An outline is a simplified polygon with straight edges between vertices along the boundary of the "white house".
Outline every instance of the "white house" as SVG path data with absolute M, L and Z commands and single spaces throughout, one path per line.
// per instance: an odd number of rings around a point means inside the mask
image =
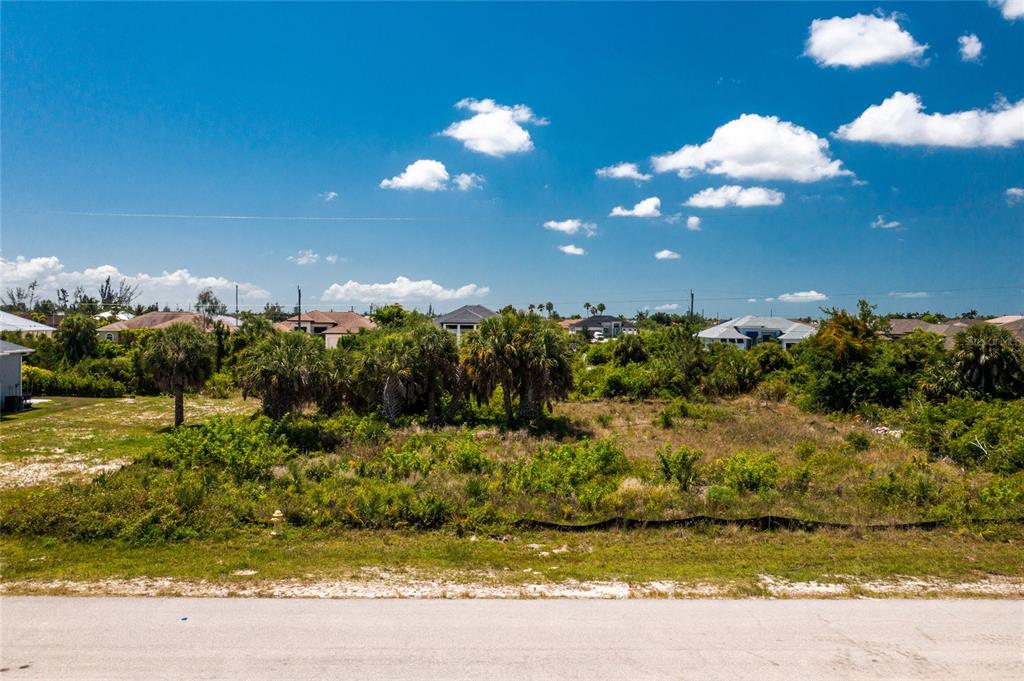
M 777 340 L 786 350 L 815 333 L 817 329 L 810 325 L 778 317 L 762 317 L 749 315 L 729 320 L 701 331 L 695 335 L 706 345 L 717 343 L 726 343 L 742 349 L 749 349 L 755 345 L 766 340 Z
M 461 341 L 462 334 L 476 330 L 483 320 L 497 316 L 495 312 L 481 305 L 465 305 L 445 314 L 434 318 L 434 323 L 455 335 L 457 340 Z
M 0 403 L 3 411 L 20 409 L 22 396 L 22 384 L 21 373 L 23 357 L 35 351 L 34 350 L 20 345 L 0 340 Z
M 574 321 L 567 326 L 570 333 L 585 333 L 589 338 L 593 338 L 599 331 L 604 339 L 611 339 L 622 335 L 637 334 L 637 328 L 634 322 L 609 315 L 597 315 Z
M 52 335 L 56 330 L 55 328 L 8 312 L 0 311 L 0 331 L 13 331 L 27 334 Z

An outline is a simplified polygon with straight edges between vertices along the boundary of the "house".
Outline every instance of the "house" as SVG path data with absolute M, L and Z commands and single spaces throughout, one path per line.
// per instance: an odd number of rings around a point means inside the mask
M 55 328 L 18 315 L 7 312 L 0 311 L 0 331 L 10 331 L 33 335 L 51 335 L 57 330 Z
M 918 330 L 937 334 L 944 337 L 944 346 L 947 350 L 954 348 L 955 338 L 958 334 L 974 325 L 984 323 L 983 320 L 971 319 L 954 320 L 942 323 L 932 323 L 918 319 L 894 318 L 889 321 L 890 326 L 888 332 L 884 334 L 887 339 L 894 340 L 905 337 Z
M 443 329 L 447 330 L 456 336 L 457 341 L 461 341 L 462 334 L 476 330 L 483 320 L 498 316 L 495 312 L 481 305 L 465 305 L 445 314 L 434 318 L 434 323 Z
M 106 323 L 110 323 L 118 321 L 126 321 L 131 319 L 135 316 L 131 313 L 126 311 L 116 311 L 109 310 L 98 313 L 94 318 L 98 321 Z
M 596 315 L 583 319 L 573 320 L 567 327 L 570 333 L 582 333 L 592 340 L 599 332 L 604 339 L 612 339 L 624 334 L 637 334 L 637 328 L 634 322 L 609 315 Z
M 236 330 L 241 324 L 232 317 L 225 315 L 214 315 L 207 317 L 194 312 L 184 311 L 153 311 L 125 320 L 116 321 L 98 328 L 97 333 L 101 339 L 119 341 L 120 332 L 127 330 L 150 329 L 162 329 L 176 323 L 185 323 L 207 332 L 211 332 L 218 321 L 230 330 Z
M 0 407 L 4 412 L 20 410 L 22 403 L 22 381 L 21 374 L 23 357 L 35 351 L 34 350 L 20 345 L 0 340 Z
M 696 336 L 706 346 L 715 343 L 726 343 L 742 349 L 748 349 L 761 342 L 768 340 L 778 341 L 784 349 L 788 349 L 815 333 L 817 329 L 813 326 L 779 317 L 764 317 L 749 315 L 729 320 L 698 332 Z
M 371 330 L 376 328 L 376 324 L 365 316 L 351 311 L 326 311 L 311 310 L 300 315 L 296 315 L 274 325 L 278 330 L 290 332 L 299 331 L 323 337 L 327 348 L 336 347 L 340 338 L 346 334 L 357 333 L 363 330 Z

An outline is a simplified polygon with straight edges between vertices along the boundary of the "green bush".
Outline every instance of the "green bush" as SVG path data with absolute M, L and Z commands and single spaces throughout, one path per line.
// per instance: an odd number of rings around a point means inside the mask
M 22 379 L 25 392 L 34 395 L 103 397 L 122 397 L 127 392 L 124 384 L 105 377 L 96 377 L 67 372 L 56 372 L 28 365 L 22 365 Z
M 866 434 L 859 431 L 852 431 L 846 435 L 845 440 L 848 446 L 855 452 L 864 452 L 871 448 L 871 438 Z
M 512 465 L 505 481 L 513 492 L 528 493 L 540 493 L 575 498 L 586 510 L 592 510 L 600 498 L 616 488 L 614 477 L 628 470 L 629 463 L 621 447 L 612 440 L 584 440 L 574 444 L 566 444 L 539 450 L 531 456 Z
M 228 399 L 237 389 L 230 373 L 225 371 L 220 371 L 212 375 L 207 381 L 203 389 L 203 393 L 208 396 L 215 399 Z
M 756 452 L 748 450 L 740 450 L 731 456 L 720 461 L 721 478 L 722 484 L 738 492 L 764 492 L 774 487 L 780 475 L 780 468 L 774 454 Z
M 667 444 L 657 450 L 657 454 L 662 474 L 666 482 L 675 482 L 683 491 L 687 490 L 697 481 L 699 472 L 698 463 L 702 454 L 698 451 L 689 449 L 685 446 L 681 446 L 673 450 L 671 446 Z
M 932 458 L 946 457 L 961 466 L 968 467 L 979 466 L 995 472 L 1010 473 L 1024 470 L 1024 400 L 986 402 L 968 399 L 954 399 L 945 404 L 922 408 L 915 413 L 906 429 L 906 436 L 911 443 L 926 449 Z
M 282 463 L 294 455 L 295 451 L 278 432 L 273 422 L 268 418 L 241 419 L 228 417 L 216 417 L 198 426 L 180 427 L 165 436 L 163 449 L 151 455 L 150 459 L 155 465 L 172 468 L 185 469 L 209 467 L 225 470 L 239 480 L 264 480 L 270 477 L 272 467 Z
M 707 502 L 709 506 L 717 510 L 721 510 L 730 506 L 736 502 L 738 498 L 738 494 L 735 489 L 722 485 L 713 485 L 708 489 L 707 498 Z

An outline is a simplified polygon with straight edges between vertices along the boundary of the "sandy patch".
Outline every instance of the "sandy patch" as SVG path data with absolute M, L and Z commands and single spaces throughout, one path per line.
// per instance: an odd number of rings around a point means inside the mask
M 220 581 L 155 578 L 113 579 L 90 581 L 53 580 L 25 580 L 0 583 L 0 594 L 54 594 L 102 596 L 263 597 L 284 598 L 361 599 L 423 598 L 428 599 L 475 598 L 504 599 L 544 598 L 565 599 L 691 598 L 735 598 L 738 592 L 727 584 L 690 583 L 668 580 L 633 583 L 618 581 L 583 581 L 531 582 L 512 584 L 474 580 L 464 581 L 448 577 L 426 578 L 374 569 L 364 569 L 365 579 L 319 580 L 302 579 L 268 580 L 253 578 L 255 570 L 234 571 L 235 579 Z M 939 596 L 1024 598 L 1024 578 L 993 578 L 971 582 L 953 582 L 935 579 L 898 579 L 886 581 L 794 582 L 764 575 L 759 582 L 768 598 L 928 597 Z
M 62 483 L 72 480 L 89 480 L 103 473 L 115 471 L 130 463 L 130 459 L 100 459 L 87 455 L 63 455 L 59 454 L 24 457 L 14 461 L 0 462 L 0 489 Z

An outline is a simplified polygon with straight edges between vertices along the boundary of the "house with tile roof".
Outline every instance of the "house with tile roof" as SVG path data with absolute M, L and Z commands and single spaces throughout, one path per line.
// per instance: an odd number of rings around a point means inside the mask
M 240 325 L 233 317 L 225 315 L 216 315 L 206 318 L 198 313 L 186 311 L 153 311 L 125 320 L 121 320 L 99 327 L 97 333 L 101 339 L 119 341 L 121 331 L 136 329 L 163 329 L 175 323 L 185 323 L 207 332 L 212 332 L 216 322 L 220 322 L 230 330 L 236 330 Z
M 374 329 L 378 326 L 371 320 L 365 316 L 351 311 L 327 311 L 311 310 L 291 317 L 273 326 L 279 330 L 290 332 L 299 331 L 324 338 L 325 346 L 331 348 L 336 347 L 340 338 L 345 335 Z
M 748 315 L 728 320 L 699 332 L 695 335 L 706 345 L 717 343 L 725 343 L 741 349 L 748 349 L 761 342 L 772 340 L 779 342 L 786 350 L 814 334 L 817 330 L 814 326 L 778 317 L 765 317 Z

